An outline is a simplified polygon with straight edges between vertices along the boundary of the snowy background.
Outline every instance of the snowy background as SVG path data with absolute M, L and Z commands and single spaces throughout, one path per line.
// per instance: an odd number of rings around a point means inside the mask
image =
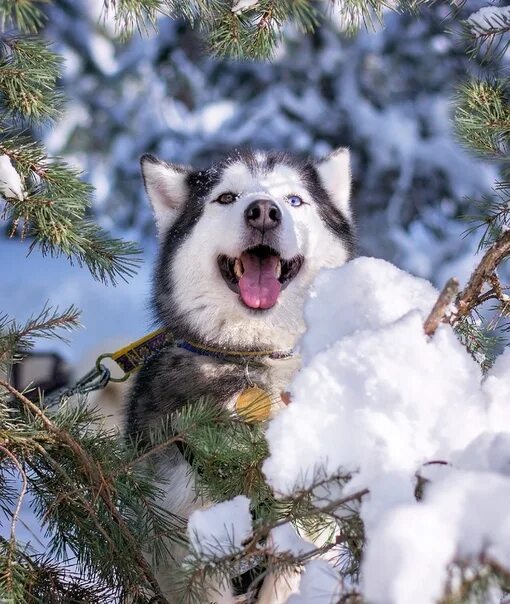
M 161 19 L 159 35 L 133 39 L 124 46 L 114 41 L 112 19 L 101 19 L 101 0 L 59 0 L 50 8 L 46 34 L 65 58 L 65 73 L 62 83 L 68 101 L 64 118 L 44 134 L 49 151 L 80 167 L 96 188 L 94 212 L 101 224 L 115 233 L 140 242 L 145 250 L 145 265 L 127 287 L 109 288 L 93 283 L 86 270 L 72 268 L 64 261 L 25 256 L 27 245 L 0 238 L 0 254 L 10 260 L 1 264 L 2 282 L 8 295 L 2 297 L 2 309 L 21 320 L 48 300 L 61 306 L 75 302 L 83 311 L 84 329 L 72 337 L 72 348 L 58 348 L 74 363 L 142 334 L 151 327 L 146 303 L 155 248 L 152 220 L 139 175 L 138 157 L 150 151 L 169 161 L 205 165 L 224 152 L 245 146 L 292 151 L 319 157 L 337 146 L 351 146 L 355 181 L 353 203 L 359 221 L 360 253 L 381 257 L 440 286 L 452 275 L 464 279 L 471 269 L 477 238 L 462 238 L 466 225 L 457 218 L 469 211 L 465 197 L 478 197 L 489 190 L 497 175 L 496 167 L 468 157 L 456 142 L 451 130 L 452 95 L 456 85 L 478 66 L 467 58 L 458 34 L 445 34 L 446 30 L 458 31 L 458 22 L 442 4 L 420 11 L 420 16 L 387 14 L 385 28 L 347 38 L 335 15 L 313 36 L 305 37 L 290 30 L 273 63 L 228 61 L 208 57 L 199 38 L 184 24 Z M 475 1 L 463 8 L 464 17 L 481 5 Z

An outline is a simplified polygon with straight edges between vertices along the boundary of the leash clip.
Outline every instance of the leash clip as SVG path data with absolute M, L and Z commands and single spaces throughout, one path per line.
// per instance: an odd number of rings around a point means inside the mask
M 102 360 L 108 358 L 116 362 L 120 367 L 120 365 L 114 357 L 114 353 L 104 353 L 96 359 L 95 367 L 92 371 L 101 374 L 108 373 L 108 381 L 117 383 L 126 381 L 130 376 L 130 372 L 124 372 L 121 378 L 116 378 L 112 376 L 110 371 L 105 365 L 101 363 Z

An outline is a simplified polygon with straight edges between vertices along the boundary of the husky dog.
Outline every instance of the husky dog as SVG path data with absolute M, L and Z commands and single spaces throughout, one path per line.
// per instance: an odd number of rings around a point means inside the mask
M 277 397 L 285 390 L 300 365 L 296 355 L 280 352 L 292 350 L 304 329 L 303 306 L 310 284 L 321 269 L 343 265 L 353 255 L 354 231 L 350 203 L 351 174 L 348 149 L 339 149 L 323 160 L 315 162 L 296 159 L 284 154 L 242 153 L 201 171 L 164 162 L 151 155 L 143 155 L 141 165 L 145 187 L 153 207 L 161 245 L 155 276 L 153 301 L 158 319 L 183 345 L 163 349 L 141 369 L 131 394 L 127 423 L 128 434 L 139 434 L 183 405 L 207 396 L 216 403 L 232 409 L 238 396 L 251 384 Z M 197 500 L 189 465 L 179 450 L 173 447 L 160 463 L 165 475 L 165 497 L 162 505 L 175 514 L 187 518 L 192 511 L 208 503 Z M 217 587 L 204 597 L 204 602 L 234 602 L 230 586 Z M 283 602 L 286 596 L 273 586 L 263 586 L 259 601 Z M 158 577 L 164 593 L 172 601 L 172 585 L 167 573 L 160 572 Z M 285 405 L 281 402 L 272 406 L 271 416 Z

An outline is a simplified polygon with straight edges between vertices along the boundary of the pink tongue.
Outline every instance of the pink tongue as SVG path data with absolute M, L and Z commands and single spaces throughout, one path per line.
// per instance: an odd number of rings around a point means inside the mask
M 243 301 L 248 307 L 266 309 L 271 308 L 276 302 L 281 289 L 281 285 L 275 274 L 277 265 L 280 261 L 279 256 L 271 255 L 261 259 L 249 253 L 243 253 L 241 256 L 244 272 L 239 281 L 240 294 Z

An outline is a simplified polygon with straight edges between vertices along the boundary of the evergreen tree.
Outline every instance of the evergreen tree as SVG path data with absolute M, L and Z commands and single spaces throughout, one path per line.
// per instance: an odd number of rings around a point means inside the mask
M 143 593 L 145 585 L 157 592 L 157 587 L 140 550 L 149 530 L 166 529 L 173 522 L 148 503 L 155 495 L 154 487 L 132 465 L 135 461 L 116 436 L 95 425 L 95 414 L 81 402 L 78 406 L 68 406 L 63 398 L 58 410 L 46 410 L 43 397 L 36 403 L 10 385 L 10 371 L 38 337 L 62 337 L 61 332 L 78 326 L 79 312 L 74 306 L 62 311 L 46 306 L 23 324 L 5 315 L 0 316 L 0 507 L 9 524 L 8 537 L 0 538 L 0 599 L 11 602 L 99 602 L 111 599 L 113 593 Z M 62 61 L 48 43 L 35 35 L 45 20 L 39 3 L 5 1 L 0 4 L 2 31 L 0 39 L 0 193 L 2 201 L 2 217 L 8 225 L 10 236 L 29 240 L 29 251 L 38 246 L 44 254 L 60 255 L 88 268 L 94 278 L 112 283 L 132 275 L 138 263 L 137 246 L 110 237 L 87 216 L 93 189 L 81 179 L 78 172 L 59 159 L 48 157 L 43 147 L 32 135 L 42 125 L 59 118 L 63 100 L 57 87 Z M 25 499 L 48 531 L 49 547 L 44 553 L 18 541 L 16 531 Z
M 277 44 L 281 41 L 284 27 L 288 24 L 295 26 L 302 33 L 311 33 L 325 16 L 316 3 L 309 0 L 223 0 L 188 2 L 182 2 L 171 0 L 107 0 L 107 7 L 114 8 L 120 31 L 128 35 L 135 29 L 143 31 L 150 26 L 155 26 L 159 15 L 184 18 L 203 32 L 213 53 L 237 58 L 266 59 L 271 57 Z M 361 25 L 369 26 L 378 21 L 382 21 L 383 10 L 389 7 L 397 11 L 414 9 L 430 0 L 400 0 L 390 5 L 382 0 L 348 0 L 341 3 L 331 2 L 331 9 L 339 12 L 347 30 L 356 32 Z

